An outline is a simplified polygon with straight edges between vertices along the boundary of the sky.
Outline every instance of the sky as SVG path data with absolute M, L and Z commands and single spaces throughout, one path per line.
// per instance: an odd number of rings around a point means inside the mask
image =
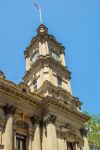
M 100 112 L 100 52 L 100 0 L 37 0 L 0 0 L 0 69 L 6 74 L 6 79 L 17 83 L 21 82 L 23 77 L 25 73 L 25 64 L 24 51 L 29 44 L 32 38 L 36 33 L 36 28 L 40 25 L 39 14 L 35 7 L 34 8 L 34 3 L 38 3 L 42 9 L 42 15 L 44 24 L 48 27 L 49 33 L 54 35 L 59 42 L 65 46 L 65 54 L 66 64 L 71 72 L 71 84 L 73 95 L 79 98 L 83 103 L 82 107 L 82 111 L 86 111 L 91 114 L 99 114 Z

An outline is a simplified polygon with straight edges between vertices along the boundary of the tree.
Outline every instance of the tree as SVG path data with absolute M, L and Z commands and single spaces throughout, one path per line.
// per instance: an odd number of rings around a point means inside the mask
M 89 143 L 90 149 L 93 150 L 100 150 L 100 114 L 98 115 L 89 116 L 92 118 L 85 124 L 85 126 L 87 130 L 88 131 L 87 136 Z

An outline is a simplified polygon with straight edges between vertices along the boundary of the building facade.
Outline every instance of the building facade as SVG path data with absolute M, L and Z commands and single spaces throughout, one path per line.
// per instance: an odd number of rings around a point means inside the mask
M 10 81 L 6 80 L 5 75 L 1 70 L 0 73 L 0 149 L 5 150 L 89 150 L 88 143 L 86 136 L 86 131 L 84 127 L 85 122 L 89 120 L 89 117 L 85 115 L 80 111 L 81 107 L 81 103 L 79 99 L 73 96 L 72 97 L 72 93 L 70 83 L 71 74 L 65 64 L 64 50 L 64 46 L 56 40 L 54 36 L 48 33 L 47 27 L 42 24 L 38 27 L 36 36 L 32 38 L 30 45 L 26 49 L 24 53 L 26 62 L 26 72 L 23 78 L 23 82 L 16 84 Z

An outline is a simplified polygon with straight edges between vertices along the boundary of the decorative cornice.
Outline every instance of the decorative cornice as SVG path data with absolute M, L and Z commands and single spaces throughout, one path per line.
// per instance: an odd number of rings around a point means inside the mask
M 64 104 L 59 101 L 55 101 L 57 100 L 53 99 L 53 97 L 47 96 L 42 100 L 42 104 L 43 110 L 46 106 L 50 105 L 54 106 L 70 114 L 71 114 L 79 119 L 83 120 L 85 122 L 89 120 L 91 118 L 87 116 L 80 112 L 76 109 L 72 109 L 65 104 Z
M 42 65 L 43 67 L 44 64 L 48 64 L 50 67 L 53 63 L 53 66 L 55 66 L 59 68 L 65 75 L 66 73 L 66 75 L 69 81 L 71 78 L 71 72 L 64 66 L 58 61 L 55 60 L 51 57 L 52 56 L 47 54 L 46 56 L 39 56 L 39 57 L 35 63 L 33 63 L 33 64 L 28 72 L 27 71 L 24 77 L 23 76 L 24 81 L 28 76 L 29 75 L 32 73 L 33 69 L 37 68 L 37 65 L 38 67 L 40 63 L 40 67 Z
M 8 103 L 5 107 L 4 105 L 4 111 L 6 115 L 10 114 L 14 115 L 15 111 L 16 111 L 16 107 L 12 105 L 8 105 Z
M 6 80 L 2 81 L 0 81 L 0 92 L 1 92 L 8 95 L 12 97 L 18 98 L 24 100 L 24 102 L 29 103 L 30 102 L 32 104 L 38 105 L 36 106 L 38 107 L 42 98 L 42 97 L 39 96 L 39 95 L 31 93 L 32 92 L 26 92 L 21 89 L 23 88 L 21 88 L 17 85 L 13 83 Z
M 42 43 L 46 41 L 51 40 L 58 46 L 60 47 L 61 51 L 61 53 L 65 53 L 64 52 L 65 47 L 64 47 L 61 42 L 60 44 L 52 34 L 48 34 L 48 28 L 42 24 L 38 27 L 37 31 L 37 35 L 34 37 L 32 39 L 29 45 L 24 52 L 25 57 L 29 57 L 28 53 L 35 42 L 41 42 Z

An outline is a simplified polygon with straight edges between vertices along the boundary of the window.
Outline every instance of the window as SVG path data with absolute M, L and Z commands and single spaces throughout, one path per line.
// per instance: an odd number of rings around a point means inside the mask
M 53 52 L 52 53 L 52 57 L 56 60 L 60 59 L 59 58 L 57 54 Z
M 51 50 L 50 52 L 53 58 L 58 61 L 59 59 L 59 55 L 53 51 Z
M 73 144 L 69 142 L 67 142 L 67 150 L 73 150 Z
M 37 80 L 35 79 L 33 83 L 34 89 L 35 90 L 37 90 Z
M 35 52 L 37 53 L 33 54 L 32 58 L 31 59 L 33 64 L 35 61 L 36 61 L 39 55 L 39 52 Z
M 60 77 L 57 77 L 57 82 L 60 87 L 62 85 L 62 81 Z
M 26 150 L 26 136 L 20 135 L 21 134 L 16 134 L 16 149 L 19 150 Z

